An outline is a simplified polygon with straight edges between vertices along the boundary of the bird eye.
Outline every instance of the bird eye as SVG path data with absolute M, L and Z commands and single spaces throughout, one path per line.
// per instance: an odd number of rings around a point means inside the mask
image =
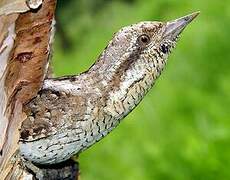
M 165 54 L 169 52 L 169 46 L 167 44 L 163 44 L 160 46 L 160 50 Z
M 148 35 L 144 34 L 138 37 L 139 44 L 140 43 L 145 45 L 148 44 L 150 41 L 150 37 Z

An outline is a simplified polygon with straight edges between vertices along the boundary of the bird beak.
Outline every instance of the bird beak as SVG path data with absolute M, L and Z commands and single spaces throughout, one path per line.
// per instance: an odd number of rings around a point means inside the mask
M 181 33 L 190 22 L 196 18 L 199 14 L 199 12 L 195 12 L 195 13 L 190 14 L 186 16 L 182 17 L 172 21 L 167 22 L 165 26 L 165 29 L 163 33 L 163 39 L 176 40 L 176 39 Z

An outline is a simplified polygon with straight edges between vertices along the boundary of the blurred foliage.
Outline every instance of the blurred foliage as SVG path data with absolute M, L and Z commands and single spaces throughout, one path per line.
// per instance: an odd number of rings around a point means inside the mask
M 58 0 L 57 13 L 58 25 L 55 43 L 54 64 L 56 75 L 75 74 L 85 70 L 91 65 L 106 45 L 112 34 L 123 26 L 143 20 L 158 20 L 165 21 L 179 17 L 200 9 L 201 14 L 184 32 L 179 43 L 171 56 L 167 67 L 153 89 L 136 109 L 106 138 L 80 155 L 81 178 L 85 180 L 97 180 L 123 179 L 127 180 L 144 179 L 206 180 L 219 179 L 223 180 L 230 179 L 230 70 L 230 53 L 229 48 L 230 34 L 230 2 L 226 0 L 219 1 L 197 0 L 184 1 L 176 0 L 96 0 L 67 0 Z

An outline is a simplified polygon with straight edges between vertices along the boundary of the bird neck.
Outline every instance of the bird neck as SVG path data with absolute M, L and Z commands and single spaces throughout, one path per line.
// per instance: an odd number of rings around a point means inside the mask
M 136 63 L 137 59 L 132 59 L 135 58 L 131 56 L 127 61 L 123 61 L 120 59 L 102 58 L 98 61 L 84 74 L 82 74 L 83 79 L 91 79 L 91 87 L 89 86 L 92 91 L 99 90 L 101 96 L 100 101 L 103 100 L 103 112 L 112 117 L 114 121 L 119 121 L 131 111 L 136 107 L 153 85 L 156 79 L 160 74 L 165 65 L 165 61 L 150 61 L 140 56 L 137 58 L 143 59 L 138 63 Z M 158 66 L 160 68 L 154 68 Z

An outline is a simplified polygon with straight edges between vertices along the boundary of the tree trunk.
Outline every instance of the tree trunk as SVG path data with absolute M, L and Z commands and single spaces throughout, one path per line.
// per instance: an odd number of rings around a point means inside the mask
M 45 77 L 48 76 L 48 71 L 52 40 L 54 32 L 54 17 L 56 2 L 56 0 L 26 0 L 0 0 L 0 130 L 1 134 L 0 139 L 0 175 L 1 179 L 76 179 L 78 172 L 78 166 L 75 162 L 70 160 L 60 164 L 49 166 L 36 166 L 20 157 L 18 143 L 20 137 L 19 132 L 21 124 L 26 117 L 25 113 L 23 113 L 23 106 L 33 98 L 36 96 L 41 87 Z

